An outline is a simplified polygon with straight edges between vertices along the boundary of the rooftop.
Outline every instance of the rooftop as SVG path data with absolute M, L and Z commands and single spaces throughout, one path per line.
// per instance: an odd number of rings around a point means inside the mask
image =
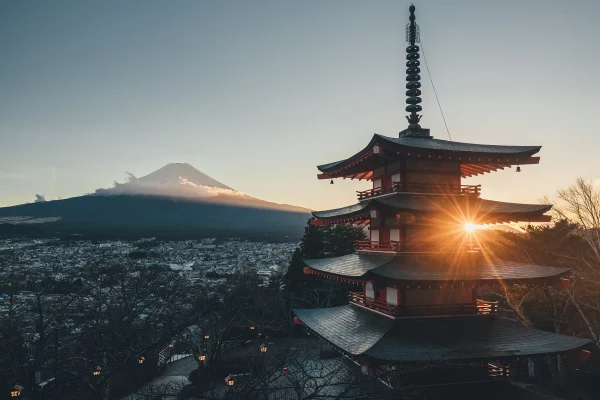
M 474 268 L 459 258 L 453 258 L 443 254 L 439 255 L 434 254 L 420 255 L 415 254 L 407 255 L 386 255 L 353 253 L 345 256 L 320 259 L 307 259 L 303 262 L 314 271 L 339 277 L 345 277 L 353 279 L 377 276 L 408 282 L 438 282 L 477 281 L 481 284 L 512 283 L 536 283 L 548 280 L 557 280 L 568 274 L 570 270 L 566 268 L 539 265 L 499 259 L 492 260 L 481 258 Z
M 343 176 L 360 179 L 369 179 L 373 178 L 366 175 L 362 178 L 358 172 L 370 170 L 382 163 L 380 159 L 373 161 L 372 160 L 380 157 L 395 158 L 402 157 L 420 159 L 432 159 L 446 161 L 461 161 L 461 173 L 463 177 L 476 175 L 514 165 L 522 164 L 537 164 L 540 159 L 532 156 L 540 151 L 541 146 L 521 146 L 476 144 L 442 140 L 427 136 L 405 136 L 396 138 L 375 134 L 366 147 L 349 158 L 317 166 L 322 173 L 319 177 L 323 179 Z
M 346 306 L 318 309 L 297 309 L 293 311 L 306 327 L 344 352 L 353 355 L 368 355 L 378 359 L 394 361 L 433 361 L 467 359 L 495 359 L 503 357 L 525 356 L 560 353 L 578 348 L 589 343 L 589 339 L 566 336 L 523 326 L 519 323 L 499 318 L 425 318 L 394 321 L 347 305 Z

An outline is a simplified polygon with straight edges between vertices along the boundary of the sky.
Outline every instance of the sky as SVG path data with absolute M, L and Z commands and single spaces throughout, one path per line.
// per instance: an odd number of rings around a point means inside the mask
M 130 0 L 126 1 L 0 0 L 0 207 L 34 201 L 36 192 L 50 199 L 78 196 L 126 179 L 126 170 L 140 177 L 172 162 L 186 162 L 230 187 L 265 200 L 317 209 L 334 208 L 356 203 L 355 191 L 370 188 L 371 182 L 317 180 L 317 165 L 349 157 L 367 144 L 374 133 L 395 137 L 405 127 L 405 30 L 410 2 L 401 0 L 211 1 L 176 1 Z M 414 2 L 422 43 L 452 140 L 479 143 L 542 146 L 540 165 L 523 166 L 519 175 L 512 169 L 470 178 L 463 183 L 482 184 L 483 198 L 531 203 L 570 185 L 579 176 L 590 179 L 600 178 L 600 120 L 597 113 L 600 102 L 600 44 L 600 1 L 507 0 L 419 0 Z M 449 139 L 427 73 L 423 72 L 423 125 L 438 139 Z

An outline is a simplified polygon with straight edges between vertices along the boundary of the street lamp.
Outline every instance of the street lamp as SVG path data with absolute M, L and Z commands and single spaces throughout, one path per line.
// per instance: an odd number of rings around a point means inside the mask
M 145 360 L 145 357 L 141 356 L 138 359 L 138 364 L 143 364 Z
M 173 349 L 174 347 L 174 343 L 169 343 L 168 345 L 169 349 Z
M 209 339 L 209 334 L 208 333 L 204 333 L 204 339 L 207 340 Z
M 15 385 L 14 385 L 10 393 L 10 396 L 13 397 L 20 397 L 21 391 L 23 388 L 21 385 L 17 384 Z
M 93 376 L 99 376 L 101 373 L 102 368 L 100 366 L 96 366 L 95 370 L 93 372 Z
M 261 343 L 260 349 L 261 353 L 266 353 L 267 351 L 267 345 L 263 343 L 262 345 Z
M 203 352 L 201 352 L 198 357 L 199 360 L 201 361 L 205 361 L 206 359 L 206 354 Z
M 226 384 L 231 388 L 234 385 L 235 381 L 234 377 L 232 375 L 228 375 L 225 379 Z
M 255 330 L 255 326 L 253 325 L 252 324 L 249 328 L 251 329 L 249 330 Z

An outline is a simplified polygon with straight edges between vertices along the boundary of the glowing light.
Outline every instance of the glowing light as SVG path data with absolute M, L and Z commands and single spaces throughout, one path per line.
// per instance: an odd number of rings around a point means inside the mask
M 466 223 L 464 226 L 465 231 L 469 233 L 470 233 L 474 232 L 477 228 L 478 227 L 474 224 L 470 223 Z

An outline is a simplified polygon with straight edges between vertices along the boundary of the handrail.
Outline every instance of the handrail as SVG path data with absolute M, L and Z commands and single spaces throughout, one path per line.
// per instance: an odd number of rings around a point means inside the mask
M 369 250 L 390 251 L 399 251 L 401 242 L 395 241 L 377 241 L 361 240 L 355 242 L 355 250 Z
M 398 253 L 409 252 L 431 252 L 429 251 L 423 251 L 424 247 L 433 248 L 438 247 L 435 241 L 427 241 L 423 240 L 419 241 L 414 240 L 410 241 L 380 241 L 360 240 L 355 242 L 355 251 L 380 252 L 394 252 Z M 466 242 L 459 250 L 477 250 L 479 246 L 474 242 Z
M 397 308 L 394 306 L 380 300 L 372 299 L 367 298 L 363 293 L 359 292 L 349 292 L 348 294 L 349 302 L 363 306 L 392 316 L 397 314 Z
M 387 194 L 403 192 L 430 193 L 434 193 L 456 195 L 462 195 L 479 196 L 480 194 L 481 185 L 460 185 L 438 184 L 406 183 L 407 182 L 395 182 L 390 185 L 383 186 L 362 191 L 357 191 L 358 201 Z
M 397 306 L 385 302 L 380 300 L 367 298 L 362 292 L 348 292 L 349 302 L 372 310 L 396 317 L 408 314 L 409 315 L 419 314 L 431 316 L 427 311 L 432 311 L 436 310 L 443 311 L 456 311 L 457 314 L 443 313 L 439 315 L 472 315 L 489 316 L 498 315 L 499 309 L 499 305 L 497 301 L 490 301 L 478 299 L 476 304 L 443 304 L 421 305 Z

